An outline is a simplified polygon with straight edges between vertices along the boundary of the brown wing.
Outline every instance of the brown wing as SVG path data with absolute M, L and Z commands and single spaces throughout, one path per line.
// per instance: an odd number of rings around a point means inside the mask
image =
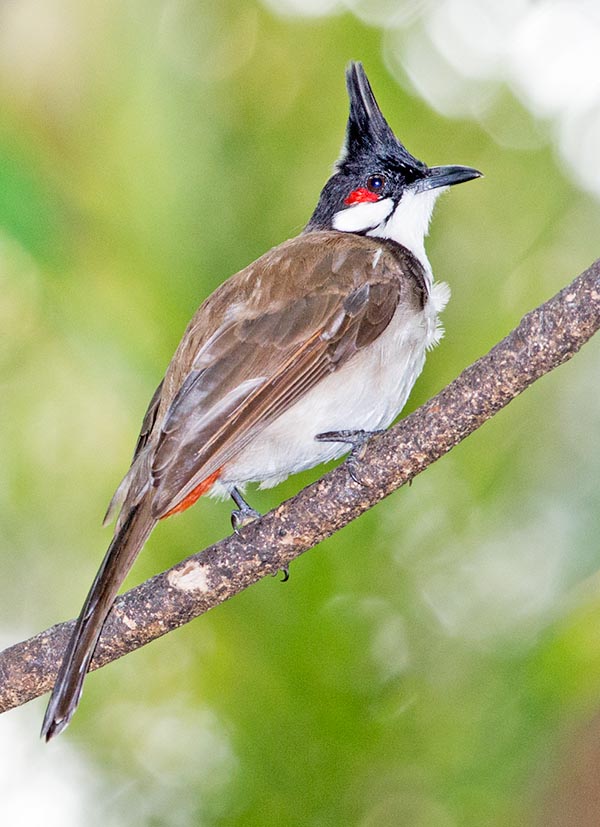
M 329 371 L 334 370 L 379 336 L 391 319 L 398 302 L 421 310 L 426 294 L 423 270 L 417 260 L 406 250 L 393 242 L 331 232 L 310 232 L 278 246 L 220 286 L 197 310 L 146 413 L 131 467 L 114 496 L 109 514 L 124 503 L 116 528 L 150 488 L 155 487 L 154 503 L 155 515 L 165 514 L 199 483 L 246 444 L 277 415 L 287 408 Z
M 164 382 L 164 378 L 157 387 L 151 399 L 143 419 L 141 428 L 132 459 L 132 464 L 128 472 L 122 480 L 110 501 L 103 520 L 103 525 L 108 524 L 119 510 L 128 493 L 131 486 L 132 478 L 140 466 L 135 462 L 143 452 L 152 434 L 156 421 L 161 401 Z M 121 520 L 117 526 L 121 526 Z
M 157 387 L 152 397 L 145 414 L 132 459 L 132 463 L 147 444 L 155 424 L 160 404 L 164 381 L 164 378 Z
M 183 499 L 192 489 L 238 453 L 248 442 L 328 373 L 335 370 L 376 339 L 388 325 L 401 298 L 418 309 L 422 304 L 422 273 L 413 257 L 401 248 L 394 250 L 373 239 L 343 236 L 337 233 L 313 233 L 283 244 L 224 284 L 200 309 L 190 325 L 165 378 L 165 389 L 177 389 L 160 418 L 160 428 L 152 437 L 151 475 L 155 487 L 154 514 L 158 518 Z M 300 276 L 293 284 L 285 281 L 288 260 L 301 265 Z M 189 367 L 181 382 L 175 376 L 187 361 Z M 216 326 L 210 323 L 216 316 L 221 322 Z

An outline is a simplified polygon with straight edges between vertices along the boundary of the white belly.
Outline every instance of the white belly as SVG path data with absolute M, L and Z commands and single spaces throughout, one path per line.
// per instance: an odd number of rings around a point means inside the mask
M 424 310 L 416 316 L 401 305 L 389 325 L 379 339 L 358 353 L 338 371 L 327 376 L 294 405 L 268 426 L 231 462 L 226 465 L 220 480 L 211 493 L 219 494 L 232 486 L 258 480 L 263 488 L 273 486 L 289 475 L 341 456 L 350 449 L 346 443 L 320 443 L 314 437 L 321 432 L 349 429 L 373 430 L 387 427 L 402 409 L 414 384 L 424 365 L 426 350 L 436 344 L 444 333 L 437 317 L 450 296 L 447 284 L 434 284 Z

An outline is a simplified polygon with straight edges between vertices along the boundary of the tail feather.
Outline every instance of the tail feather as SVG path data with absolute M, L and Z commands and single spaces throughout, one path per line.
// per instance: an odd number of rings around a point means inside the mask
M 82 693 L 83 683 L 104 623 L 119 589 L 137 556 L 156 523 L 151 514 L 151 497 L 146 497 L 130 510 L 111 543 L 85 601 L 64 655 L 45 715 L 41 735 L 47 741 L 58 734 L 67 726 L 77 707 Z

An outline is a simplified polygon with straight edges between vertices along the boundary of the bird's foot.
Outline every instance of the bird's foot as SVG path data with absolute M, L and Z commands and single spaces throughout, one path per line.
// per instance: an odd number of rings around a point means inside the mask
M 250 506 L 244 499 L 238 489 L 234 487 L 231 492 L 231 496 L 235 503 L 237 508 L 232 511 L 231 516 L 231 522 L 234 533 L 239 534 L 241 529 L 261 517 L 261 514 Z
M 385 429 L 380 429 L 371 431 L 359 429 L 357 430 L 344 430 L 327 432 L 321 433 L 316 435 L 315 439 L 324 442 L 339 442 L 346 443 L 351 445 L 351 452 L 346 464 L 351 478 L 359 485 L 369 486 L 372 482 L 364 477 L 360 472 L 360 463 L 364 457 L 369 440 L 374 436 L 384 433 Z
M 231 521 L 234 532 L 238 535 L 243 527 L 250 524 L 262 516 L 260 513 L 254 509 L 246 502 L 238 489 L 234 487 L 231 492 L 231 496 L 237 507 L 231 514 Z M 281 573 L 281 582 L 287 582 L 290 576 L 289 571 L 289 566 L 286 565 L 274 572 L 274 577 Z
M 285 565 L 276 572 L 274 574 L 276 577 L 280 572 L 282 576 L 280 582 L 283 583 L 287 582 L 290 578 L 289 565 Z

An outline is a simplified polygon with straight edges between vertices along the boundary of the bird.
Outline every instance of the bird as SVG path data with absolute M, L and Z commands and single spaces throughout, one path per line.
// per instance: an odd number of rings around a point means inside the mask
M 350 107 L 342 151 L 303 232 L 275 247 L 220 285 L 200 306 L 190 322 L 144 416 L 131 465 L 109 505 L 106 521 L 116 516 L 115 533 L 88 594 L 63 657 L 43 721 L 42 736 L 47 742 L 67 726 L 77 707 L 97 641 L 120 586 L 157 522 L 191 507 L 202 495 L 230 495 L 236 505 L 231 520 L 236 531 L 259 516 L 243 497 L 247 482 L 271 487 L 293 474 L 348 453 L 356 459 L 372 434 L 388 427 L 401 411 L 424 364 L 426 352 L 444 335 L 439 316 L 449 298 L 449 286 L 434 280 L 424 245 L 435 200 L 448 187 L 480 177 L 480 171 L 468 166 L 428 166 L 408 152 L 384 118 L 361 62 L 351 62 L 345 71 Z

